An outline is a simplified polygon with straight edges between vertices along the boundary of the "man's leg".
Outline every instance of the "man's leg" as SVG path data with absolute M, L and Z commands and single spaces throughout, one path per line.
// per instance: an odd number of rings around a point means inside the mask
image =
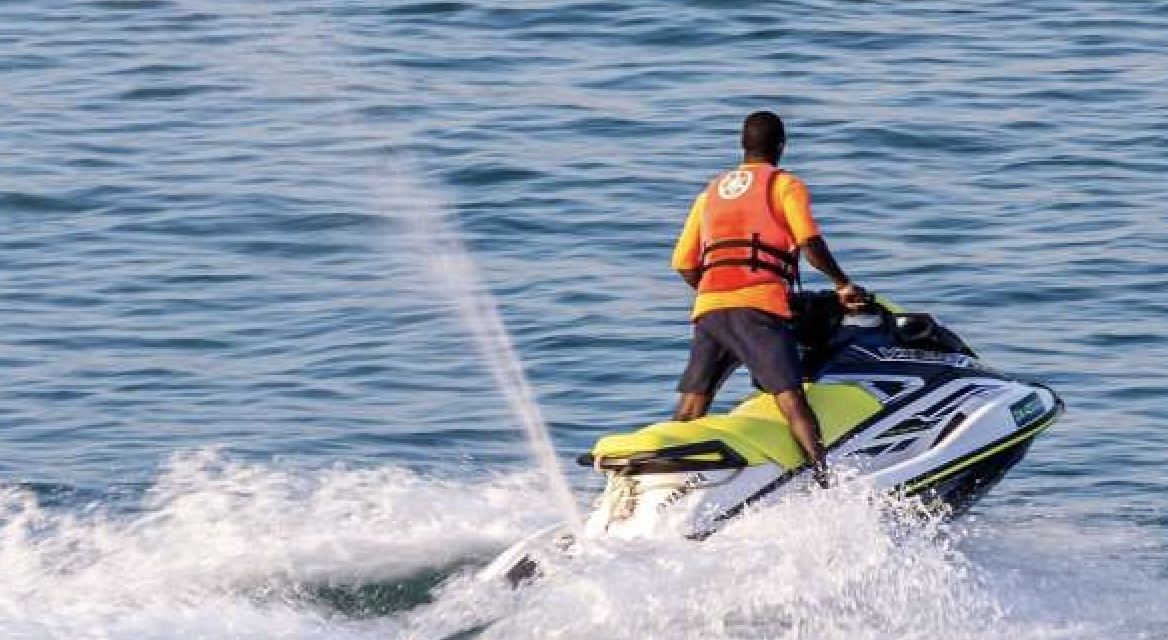
M 706 414 L 718 389 L 731 372 L 738 366 L 739 362 L 735 356 L 722 345 L 714 335 L 725 313 L 714 311 L 702 316 L 694 325 L 694 332 L 688 363 L 677 388 L 681 395 L 673 420 L 687 421 L 699 418 Z
M 815 470 L 816 478 L 822 485 L 825 481 L 826 461 L 825 450 L 822 443 L 819 423 L 811 408 L 801 387 L 796 387 L 774 395 L 778 408 L 790 425 L 792 433 L 802 448 Z
M 787 420 L 793 435 L 813 467 L 817 481 L 822 485 L 826 485 L 825 451 L 820 439 L 820 431 L 817 419 L 808 403 L 803 390 L 798 351 L 793 332 L 781 318 L 758 310 L 742 309 L 735 314 L 732 337 L 727 339 L 731 349 L 744 361 L 761 388 L 773 395 L 779 410 Z
M 713 399 L 713 394 L 691 393 L 682 393 L 673 420 L 678 421 L 690 421 L 701 417 L 706 414 Z

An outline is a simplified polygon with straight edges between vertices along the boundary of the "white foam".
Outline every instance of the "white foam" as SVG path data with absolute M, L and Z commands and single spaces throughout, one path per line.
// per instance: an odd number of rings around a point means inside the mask
M 0 498 L 0 637 L 107 638 L 247 637 L 258 638 L 361 637 L 365 626 L 305 603 L 301 589 L 307 584 L 358 584 L 397 580 L 471 559 L 482 561 L 528 529 L 545 524 L 552 516 L 551 505 L 539 499 L 543 491 L 533 474 L 488 478 L 480 482 L 424 478 L 402 468 L 360 469 L 336 468 L 312 473 L 290 467 L 233 462 L 211 451 L 177 457 L 146 496 L 140 514 L 114 515 L 100 508 L 61 512 L 41 507 L 29 492 L 6 490 Z
M 135 511 L 108 511 L 101 505 L 44 507 L 27 491 L 4 489 L 0 501 L 0 638 L 136 640 L 365 638 L 439 639 L 481 627 L 481 638 L 811 638 L 824 639 L 1161 637 L 1164 578 L 1141 564 L 1139 549 L 1156 558 L 1163 552 L 1159 542 L 1132 538 L 1129 526 L 1083 526 L 1080 519 L 981 520 L 945 526 L 859 488 L 816 492 L 752 511 L 703 543 L 676 541 L 598 542 L 584 547 L 577 558 L 551 561 L 547 577 L 518 592 L 472 579 L 471 572 L 504 546 L 557 517 L 537 473 L 456 479 L 423 476 L 399 467 L 309 470 L 283 464 L 244 463 L 207 450 L 174 458 Z M 336 603 L 313 596 L 321 585 L 341 586 L 412 584 L 433 598 L 411 597 L 385 615 L 351 615 Z M 437 588 L 423 575 L 447 576 Z
M 971 567 L 943 536 L 936 522 L 889 514 L 889 504 L 866 491 L 817 493 L 751 512 L 706 542 L 660 541 L 591 545 L 577 558 L 556 563 L 547 579 L 535 583 L 514 601 L 485 601 L 472 584 L 452 585 L 435 606 L 415 613 L 413 627 L 425 630 L 435 617 L 435 634 L 417 637 L 440 637 L 449 632 L 450 609 L 467 610 L 467 600 L 478 607 L 495 606 L 499 619 L 484 637 L 515 638 L 741 638 L 745 637 L 836 638 L 980 637 L 1004 616 L 1001 608 L 981 584 Z
M 813 493 L 753 511 L 703 543 L 662 541 L 591 545 L 578 558 L 555 562 L 547 577 L 510 599 L 485 597 L 472 582 L 452 581 L 436 604 L 413 611 L 408 624 L 415 638 L 442 638 L 455 631 L 455 620 L 469 627 L 493 616 L 496 622 L 483 633 L 483 638 L 814 638 L 818 639 L 969 638 L 1084 639 L 1106 637 L 1162 638 L 1164 580 L 1084 538 L 1082 528 L 1072 523 L 1016 534 L 1009 527 L 967 530 L 963 520 L 950 525 L 923 516 L 913 503 L 899 503 L 863 489 Z M 1114 551 L 1131 551 L 1127 541 Z

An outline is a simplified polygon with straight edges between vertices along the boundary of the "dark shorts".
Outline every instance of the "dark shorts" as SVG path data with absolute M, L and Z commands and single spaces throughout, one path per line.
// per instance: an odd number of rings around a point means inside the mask
M 677 389 L 682 393 L 714 394 L 730 374 L 741 364 L 745 364 L 756 384 L 769 393 L 775 394 L 800 386 L 802 381 L 796 344 L 792 330 L 785 319 L 750 307 L 713 310 L 701 316 L 694 325 L 694 333 L 689 362 Z

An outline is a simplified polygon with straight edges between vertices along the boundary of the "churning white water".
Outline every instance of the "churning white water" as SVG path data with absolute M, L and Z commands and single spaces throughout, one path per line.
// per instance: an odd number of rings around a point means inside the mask
M 311 473 L 289 466 L 235 462 L 214 451 L 175 456 L 141 499 L 116 511 L 99 504 L 61 509 L 41 505 L 33 491 L 11 488 L 0 491 L 0 638 L 14 639 L 273 638 L 386 638 L 397 626 L 392 618 L 367 619 L 370 605 L 380 611 L 401 596 L 406 608 L 423 597 L 401 595 L 412 588 L 424 593 L 435 571 L 441 577 L 468 562 L 482 563 L 508 541 L 549 520 L 550 506 L 540 502 L 534 474 L 488 477 L 473 483 L 422 477 L 402 468 L 353 470 L 340 467 Z M 344 597 L 352 587 L 390 583 L 384 596 Z
M 1123 551 L 1149 544 L 1121 525 L 1087 527 L 1037 518 L 1026 525 L 967 522 L 945 526 L 859 488 L 810 493 L 752 512 L 703 543 L 680 541 L 600 542 L 547 566 L 547 577 L 519 591 L 474 579 L 473 572 L 506 544 L 558 517 L 537 473 L 456 479 L 425 476 L 400 468 L 307 470 L 280 464 L 243 462 L 209 451 L 175 457 L 143 495 L 114 508 L 45 505 L 29 490 L 10 488 L 0 491 L 0 638 L 23 640 L 333 639 L 556 638 L 792 639 L 1015 638 L 1040 639 L 1163 638 L 1163 578 Z M 1070 538 L 1081 545 L 1051 547 L 1049 540 Z

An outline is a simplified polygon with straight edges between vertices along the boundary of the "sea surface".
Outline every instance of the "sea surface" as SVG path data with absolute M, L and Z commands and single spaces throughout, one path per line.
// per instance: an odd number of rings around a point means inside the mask
M 831 2 L 643 1 L 3 0 L 0 12 L 0 638 L 135 640 L 473 638 L 1168 639 L 1168 53 L 1168 4 L 1150 1 Z M 817 219 L 840 260 L 857 281 L 911 309 L 935 313 L 999 368 L 1055 386 L 1069 411 L 998 488 L 961 521 L 907 527 L 881 514 L 864 495 L 821 493 L 753 513 L 702 548 L 681 542 L 609 548 L 518 594 L 475 582 L 469 575 L 514 539 L 559 518 L 506 387 L 507 349 L 488 359 L 474 338 L 497 309 L 581 507 L 601 483 L 571 460 L 601 434 L 654 422 L 669 414 L 688 345 L 690 292 L 669 268 L 670 251 L 692 199 L 713 174 L 736 162 L 741 117 L 762 107 L 782 112 L 791 136 L 783 165 L 809 183 Z M 739 375 L 719 398 L 723 409 L 750 388 Z

